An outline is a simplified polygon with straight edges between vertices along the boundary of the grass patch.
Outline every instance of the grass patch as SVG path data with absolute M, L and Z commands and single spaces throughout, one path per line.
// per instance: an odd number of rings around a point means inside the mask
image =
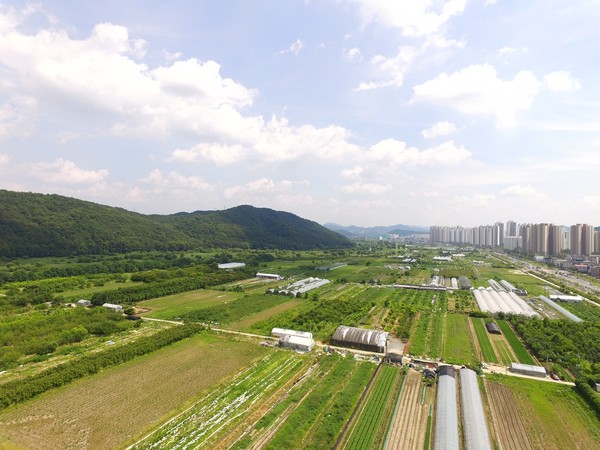
M 444 357 L 447 362 L 461 364 L 475 364 L 477 361 L 468 323 L 469 318 L 465 315 L 453 314 L 446 314 L 446 336 L 444 348 Z
M 471 322 L 473 323 L 473 327 L 475 331 L 482 354 L 482 359 L 486 362 L 498 363 L 498 359 L 495 354 L 494 349 L 489 339 L 487 331 L 484 324 L 483 319 L 479 318 L 471 318 Z
M 136 305 L 141 308 L 148 308 L 151 310 L 142 314 L 145 316 L 160 319 L 184 318 L 188 314 L 194 311 L 211 307 L 211 306 L 231 301 L 239 297 L 240 293 L 227 292 L 201 289 L 201 290 L 192 291 L 140 302 Z
M 503 320 L 496 320 L 497 323 L 511 347 L 515 355 L 520 363 L 533 365 L 537 365 L 536 361 L 532 357 L 507 322 Z
M 495 374 L 489 376 L 490 381 L 497 382 L 509 387 L 513 393 L 521 416 L 530 439 L 535 448 L 551 448 L 588 449 L 600 447 L 600 421 L 586 403 L 576 392 L 572 386 L 549 383 L 526 379 Z
M 253 361 L 271 351 L 252 342 L 233 340 L 210 333 L 201 333 L 192 337 L 126 363 L 106 370 L 43 395 L 37 399 L 10 409 L 0 415 L 2 426 L 1 437 L 17 446 L 28 448 L 39 448 L 42 441 L 46 448 L 117 448 L 133 434 L 151 429 L 188 405 L 205 390 L 228 378 Z M 23 421 L 27 422 L 27 427 L 22 426 Z

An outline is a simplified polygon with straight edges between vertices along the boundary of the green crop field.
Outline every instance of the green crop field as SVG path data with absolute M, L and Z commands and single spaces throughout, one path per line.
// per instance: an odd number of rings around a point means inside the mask
M 490 341 L 487 330 L 486 330 L 483 319 L 479 318 L 471 318 L 473 325 L 481 351 L 482 355 L 483 361 L 487 362 L 496 363 L 498 362 L 494 349 Z
M 532 357 L 506 321 L 502 320 L 495 320 L 513 350 L 519 362 L 525 364 L 536 365 L 536 361 Z
M 500 335 L 495 335 L 493 336 L 489 336 L 492 343 L 495 346 L 496 352 L 502 364 L 508 366 L 512 362 L 516 362 L 516 358 L 513 354 L 512 350 L 504 337 Z
M 183 318 L 187 314 L 197 310 L 207 308 L 219 304 L 232 301 L 240 296 L 240 293 L 217 291 L 218 290 L 200 289 L 202 290 L 191 291 L 150 300 L 139 302 L 137 307 L 150 309 L 150 311 L 143 313 L 144 316 L 161 319 Z
M 203 395 L 204 391 L 220 383 L 226 383 L 229 378 L 250 363 L 272 351 L 249 341 L 239 341 L 204 332 L 124 364 L 112 367 L 53 391 L 24 404 L 10 408 L 0 414 L 0 447 L 37 449 L 42 448 L 115 448 L 142 430 L 150 430 Z
M 387 408 L 394 405 L 394 399 L 391 399 L 391 394 L 397 386 L 401 378 L 402 374 L 398 368 L 391 366 L 383 365 L 381 368 L 358 419 L 353 429 L 345 447 L 350 450 L 357 449 L 379 448 L 384 439 L 389 423 L 383 423 L 384 418 L 390 419 L 389 414 L 385 414 Z
M 446 314 L 446 336 L 444 348 L 444 358 L 447 362 L 459 364 L 475 364 L 477 361 L 468 322 L 468 316 L 457 314 Z
M 600 448 L 600 421 L 581 397 L 577 394 L 572 386 L 494 374 L 488 376 L 490 381 L 508 386 L 514 395 L 518 410 L 524 424 L 530 441 L 535 449 L 595 449 Z

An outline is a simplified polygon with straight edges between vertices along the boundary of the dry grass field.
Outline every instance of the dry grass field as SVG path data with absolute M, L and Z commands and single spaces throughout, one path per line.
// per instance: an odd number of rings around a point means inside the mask
M 55 449 L 103 449 L 116 448 L 133 436 L 149 431 L 169 417 L 188 406 L 208 388 L 226 380 L 256 359 L 270 351 L 250 341 L 239 341 L 207 333 L 201 334 L 130 362 L 81 380 L 21 405 L 7 410 L 0 414 L 0 448 Z
M 244 318 L 239 321 L 227 325 L 227 329 L 239 331 L 246 331 L 254 324 L 268 319 L 281 313 L 287 311 L 296 307 L 303 302 L 300 300 L 292 300 L 253 314 Z

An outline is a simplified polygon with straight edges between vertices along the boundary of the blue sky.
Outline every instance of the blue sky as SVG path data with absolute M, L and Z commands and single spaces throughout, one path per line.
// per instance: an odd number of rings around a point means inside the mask
M 80 1 L 0 2 L 0 188 L 66 195 L 140 212 L 166 214 L 185 211 L 220 209 L 245 204 L 288 211 L 315 221 L 367 226 L 395 224 L 471 226 L 503 221 L 600 224 L 600 85 L 598 75 L 600 48 L 600 1 L 506 1 L 500 0 L 398 1 L 376 0 Z

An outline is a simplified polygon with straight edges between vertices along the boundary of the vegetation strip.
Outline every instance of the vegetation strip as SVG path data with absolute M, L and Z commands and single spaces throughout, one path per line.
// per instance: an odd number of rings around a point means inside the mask
M 520 363 L 528 364 L 532 365 L 536 365 L 536 361 L 532 357 L 506 321 L 502 320 L 498 320 L 496 321 L 515 354 Z
M 479 318 L 472 317 L 471 321 L 473 324 L 479 345 L 481 350 L 483 361 L 488 362 L 495 363 L 499 362 L 497 358 L 492 345 L 488 336 L 487 331 L 484 324 L 483 319 Z
M 155 351 L 165 346 L 193 335 L 205 328 L 198 325 L 187 325 L 167 329 L 150 336 L 144 337 L 128 344 L 84 356 L 80 358 L 46 370 L 28 378 L 14 380 L 0 385 L 0 409 L 6 408 L 12 404 L 19 403 L 34 397 L 48 390 L 65 385 L 79 378 L 96 373 L 104 368 L 120 364 L 142 355 Z

